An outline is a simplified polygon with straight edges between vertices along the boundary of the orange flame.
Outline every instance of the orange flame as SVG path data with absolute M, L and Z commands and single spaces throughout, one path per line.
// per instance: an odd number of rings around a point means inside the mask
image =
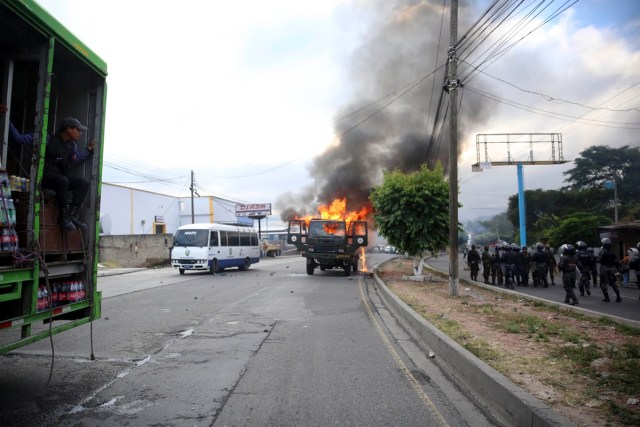
M 308 224 L 311 219 L 319 218 L 325 220 L 334 220 L 345 221 L 348 228 L 352 221 L 366 220 L 367 217 L 372 211 L 371 207 L 366 206 L 357 211 L 353 211 L 347 212 L 346 208 L 347 198 L 339 198 L 334 200 L 329 205 L 320 205 L 318 208 L 318 212 L 319 216 L 308 215 L 297 219 L 302 219 Z
M 361 254 L 360 258 L 361 262 L 360 270 L 358 271 L 367 272 L 369 271 L 366 262 L 366 252 L 365 247 L 361 247 Z

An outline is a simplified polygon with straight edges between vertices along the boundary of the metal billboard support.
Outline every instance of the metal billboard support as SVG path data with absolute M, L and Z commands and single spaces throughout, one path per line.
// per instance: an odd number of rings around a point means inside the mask
M 477 163 L 472 165 L 472 172 L 481 172 L 494 166 L 504 166 L 517 165 L 519 222 L 520 232 L 520 244 L 526 246 L 527 242 L 526 233 L 526 206 L 524 188 L 524 174 L 523 165 L 550 165 L 568 163 L 563 157 L 562 144 L 562 134 L 558 133 L 506 133 L 502 134 L 476 134 L 476 145 Z M 490 159 L 489 144 L 506 145 L 507 161 L 495 161 Z M 529 144 L 528 156 L 527 160 L 515 160 L 511 150 L 513 144 Z M 534 148 L 546 144 L 550 149 L 550 160 L 534 160 Z M 484 151 L 484 162 L 481 158 L 481 151 Z

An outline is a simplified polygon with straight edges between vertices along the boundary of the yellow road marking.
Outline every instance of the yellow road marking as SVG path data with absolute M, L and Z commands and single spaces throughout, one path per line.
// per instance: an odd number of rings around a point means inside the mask
M 373 323 L 381 338 L 385 346 L 390 353 L 405 376 L 416 392 L 419 397 L 430 412 L 434 414 L 438 419 L 441 425 L 445 427 L 449 427 L 449 425 L 444 418 L 442 414 L 431 400 L 402 360 L 391 344 L 375 317 L 365 297 L 362 284 L 363 280 L 361 278 L 358 282 L 361 299 L 365 307 L 369 317 Z

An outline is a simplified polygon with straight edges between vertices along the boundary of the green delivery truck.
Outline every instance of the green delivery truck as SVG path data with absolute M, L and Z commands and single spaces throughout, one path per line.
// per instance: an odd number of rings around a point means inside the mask
M 102 296 L 97 287 L 97 259 L 103 143 L 106 97 L 107 64 L 33 0 L 0 0 L 0 135 L 0 355 L 17 348 L 89 322 L 100 317 Z M 55 132 L 58 124 L 65 117 L 76 117 L 86 128 L 77 144 L 79 149 L 86 148 L 89 141 L 96 140 L 98 145 L 89 159 L 69 171 L 70 176 L 84 177 L 91 184 L 78 215 L 87 228 L 68 231 L 58 225 L 58 208 L 54 192 L 42 186 L 42 181 L 47 135 Z M 34 144 L 19 144 L 10 138 L 10 123 L 22 134 L 33 134 Z

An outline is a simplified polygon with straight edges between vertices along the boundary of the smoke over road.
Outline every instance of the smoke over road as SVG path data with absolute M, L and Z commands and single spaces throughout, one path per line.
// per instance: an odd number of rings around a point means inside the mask
M 370 190 L 382 181 L 382 171 L 398 169 L 407 172 L 416 170 L 426 162 L 432 167 L 438 160 L 446 165 L 448 158 L 448 126 L 442 126 L 444 116 L 441 115 L 433 136 L 434 119 L 445 76 L 446 53 L 449 45 L 449 18 L 448 9 L 443 12 L 442 1 L 374 0 L 360 3 L 357 12 L 368 19 L 367 28 L 347 64 L 351 92 L 350 99 L 336 114 L 335 126 L 336 142 L 314 159 L 309 172 L 315 179 L 315 188 L 304 189 L 300 194 L 285 194 L 279 197 L 275 207 L 281 210 L 281 218 L 285 221 L 294 215 L 314 213 L 317 204 L 326 204 L 337 198 L 347 197 L 348 209 L 356 210 L 367 204 Z M 467 123 L 480 121 L 481 107 L 466 102 L 461 112 Z M 461 5 L 460 16 L 471 16 L 463 12 L 466 8 Z M 460 28 L 467 28 L 469 23 L 460 22 Z M 445 94 L 443 100 L 445 108 L 449 97 Z

